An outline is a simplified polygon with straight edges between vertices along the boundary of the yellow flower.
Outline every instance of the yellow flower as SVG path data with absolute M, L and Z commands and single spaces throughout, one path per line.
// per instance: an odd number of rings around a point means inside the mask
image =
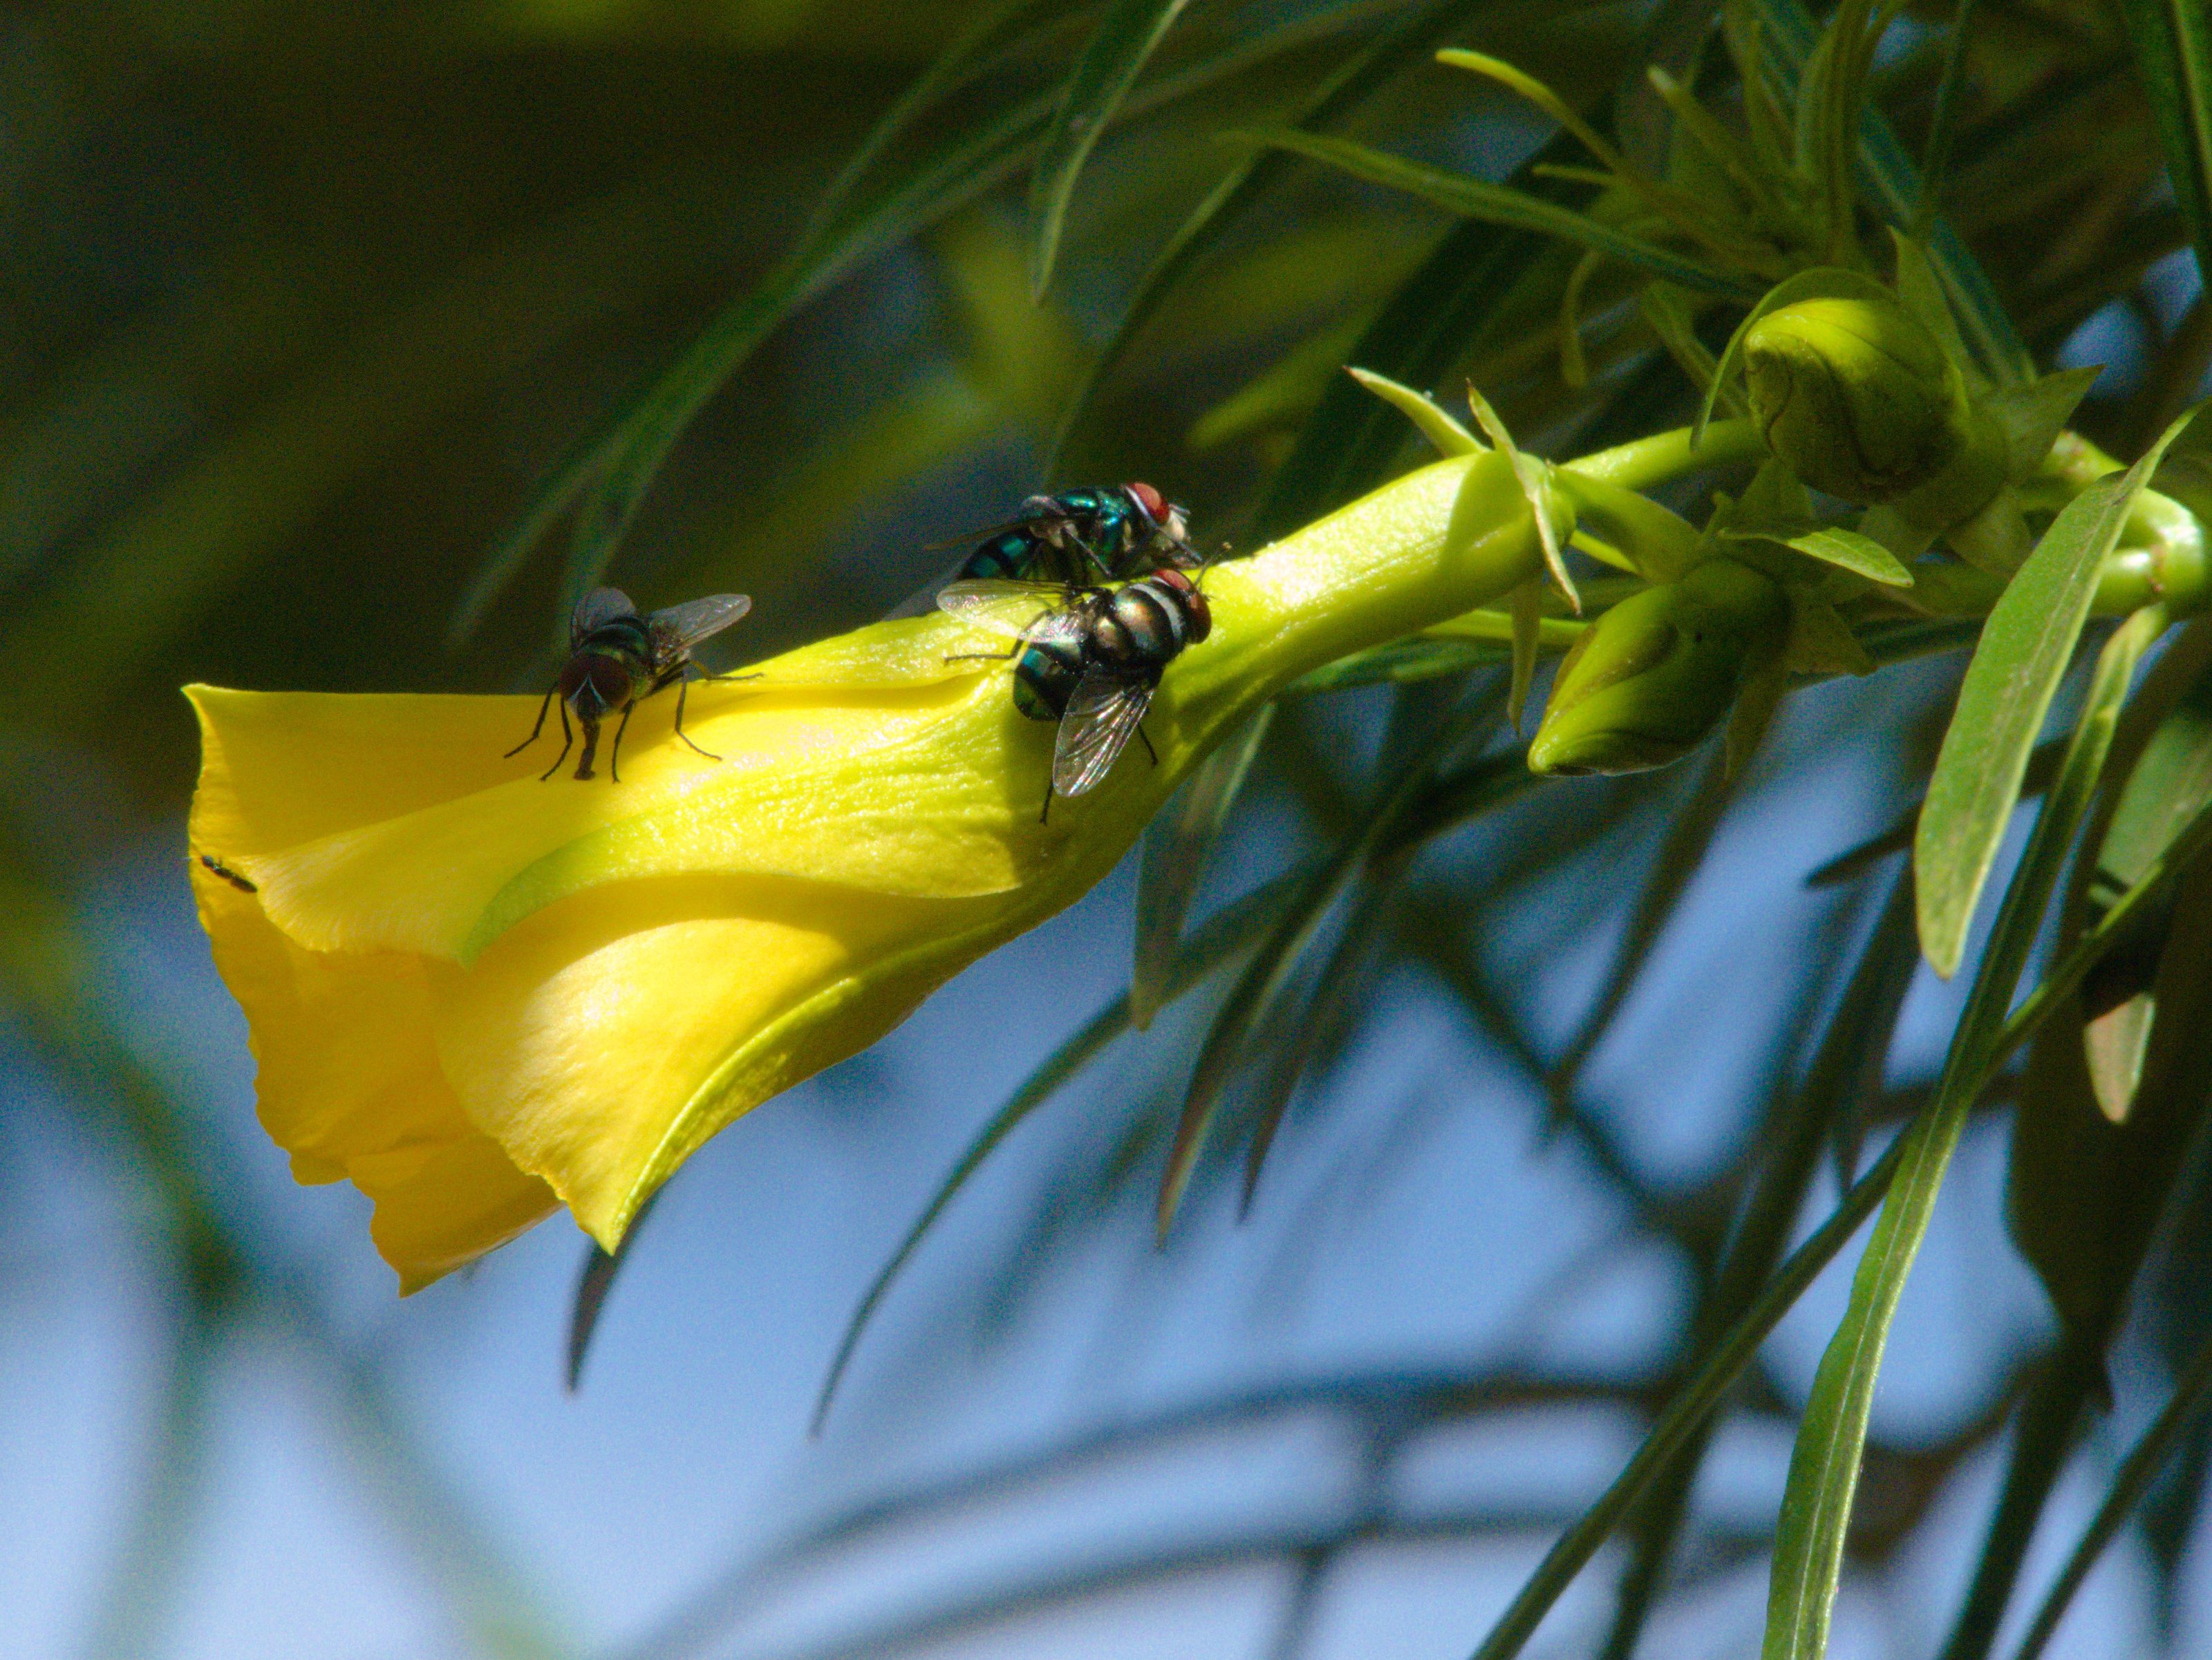
M 504 760 L 536 712 L 534 697 L 354 696 L 187 688 L 202 723 L 204 765 L 191 815 L 194 882 L 219 969 L 249 1016 L 262 1122 L 305 1182 L 349 1179 L 375 1201 L 374 1243 L 412 1291 L 566 1205 L 588 1234 L 611 1250 L 647 1197 L 706 1139 L 750 1107 L 881 1037 L 960 967 L 1071 903 L 1110 869 L 1190 766 L 1262 700 L 1301 672 L 1496 599 L 1540 567 L 1540 539 L 1508 457 L 1484 451 L 1415 472 L 1259 554 L 1208 573 L 1212 634 L 1172 664 L 1146 724 L 1160 765 L 1133 747 L 1100 787 L 1038 819 L 1054 735 L 1015 711 L 1003 665 L 945 662 L 948 653 L 1000 649 L 996 638 L 945 615 L 878 624 L 763 663 L 759 680 L 692 688 L 684 729 L 717 762 L 672 740 L 670 696 L 641 705 L 624 745 L 622 781 L 539 780 L 538 751 Z

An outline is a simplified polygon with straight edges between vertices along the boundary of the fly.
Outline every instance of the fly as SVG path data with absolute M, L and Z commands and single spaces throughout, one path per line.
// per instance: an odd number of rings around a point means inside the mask
M 682 719 L 689 682 L 695 677 L 718 682 L 756 676 L 707 675 L 690 657 L 691 648 L 740 620 L 750 608 L 750 597 L 740 594 L 718 594 L 641 616 L 621 591 L 602 587 L 580 600 L 571 619 L 569 656 L 542 704 L 530 736 L 507 755 L 516 755 L 536 742 L 556 697 L 561 706 L 564 746 L 540 779 L 550 779 L 561 766 L 574 742 L 570 715 L 583 731 L 583 746 L 574 779 L 591 779 L 600 724 L 614 711 L 622 717 L 610 752 L 610 774 L 617 783 L 621 739 L 636 703 L 674 684 L 678 688 L 674 733 L 697 754 L 716 760 L 683 732 Z
M 1188 541 L 1187 514 L 1148 482 L 1135 482 L 1115 486 L 1082 487 L 1052 495 L 1035 494 L 1024 500 L 1015 518 L 958 541 L 975 544 L 948 577 L 901 605 L 892 616 L 927 615 L 936 587 L 947 582 L 1005 581 L 1053 585 L 1075 591 L 1142 575 L 1159 566 L 1195 569 L 1203 562 Z
M 1052 796 L 1085 794 L 1102 782 L 1133 736 L 1141 737 L 1157 765 L 1157 755 L 1140 724 L 1170 662 L 1211 632 L 1211 613 L 1204 595 L 1188 573 L 1176 566 L 1164 566 L 1118 588 L 1062 586 L 1056 591 L 1064 603 L 1017 627 L 999 610 L 997 603 L 1013 597 L 1038 597 L 1042 585 L 1006 580 L 977 580 L 954 584 L 938 596 L 940 609 L 1011 635 L 1018 642 L 1010 652 L 971 654 L 973 657 L 1013 661 L 1014 705 L 1024 717 L 1058 723 L 1054 758 L 1040 821 L 1047 821 Z

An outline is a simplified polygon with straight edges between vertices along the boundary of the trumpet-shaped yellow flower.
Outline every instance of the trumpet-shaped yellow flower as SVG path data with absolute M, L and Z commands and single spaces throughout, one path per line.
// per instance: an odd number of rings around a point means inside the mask
M 1415 472 L 1264 552 L 1207 573 L 1213 633 L 1172 664 L 1147 722 L 1159 765 L 1134 748 L 1099 788 L 1040 817 L 1054 731 L 1015 711 L 1005 666 L 945 659 L 1000 643 L 945 615 L 880 623 L 763 663 L 758 680 L 692 688 L 684 727 L 713 760 L 672 740 L 672 696 L 641 705 L 625 741 L 623 780 L 538 779 L 543 760 L 504 754 L 530 727 L 535 698 L 309 694 L 188 688 L 202 724 L 204 765 L 191 815 L 195 888 L 219 969 L 249 1016 L 262 1121 L 305 1182 L 349 1179 L 374 1200 L 374 1242 L 412 1291 L 566 1205 L 590 1236 L 612 1250 L 647 1197 L 703 1141 L 750 1107 L 881 1037 L 961 966 L 1071 903 L 1109 870 L 1189 767 L 1259 703 L 1299 673 L 1494 600 L 1540 567 L 1534 516 L 1507 456 L 1483 451 Z

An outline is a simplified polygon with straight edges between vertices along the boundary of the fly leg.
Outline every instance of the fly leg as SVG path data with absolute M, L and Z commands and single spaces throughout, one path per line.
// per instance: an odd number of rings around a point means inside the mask
M 529 736 L 521 743 L 505 754 L 502 758 L 511 758 L 533 744 L 542 731 L 549 707 L 558 689 L 557 686 L 549 690 L 541 704 L 535 724 Z
M 571 728 L 567 701 L 563 700 L 560 705 L 563 743 L 561 750 L 545 772 L 541 775 L 540 782 L 549 780 L 562 766 L 574 742 L 574 735 Z M 585 759 L 587 766 L 590 753 L 588 740 Z
M 678 681 L 678 693 L 674 716 L 674 734 L 696 753 L 708 759 L 720 760 L 723 757 L 706 751 L 684 732 L 682 724 L 689 682 L 688 678 Z
M 610 772 L 612 782 L 619 784 L 618 762 L 620 744 L 636 701 L 633 699 L 623 706 L 621 717 L 611 750 Z
M 1073 573 L 1079 577 L 1094 574 L 1102 583 L 1114 581 L 1114 573 L 1102 556 L 1079 534 L 1071 528 L 1066 533 L 1067 539 L 1078 552 L 1086 569 Z M 1082 587 L 1086 585 L 1082 580 L 1071 582 L 1071 586 Z
M 1048 772 L 1045 793 L 1039 820 L 1041 825 L 1048 823 L 1050 803 L 1054 793 L 1051 778 Z
M 1138 735 L 1144 743 L 1152 764 L 1156 767 L 1158 764 L 1157 751 L 1140 721 L 1137 729 Z
M 1014 649 L 1000 653 L 972 653 L 949 655 L 943 659 L 947 663 L 962 661 L 1006 661 L 1017 657 L 1022 648 L 1018 645 Z

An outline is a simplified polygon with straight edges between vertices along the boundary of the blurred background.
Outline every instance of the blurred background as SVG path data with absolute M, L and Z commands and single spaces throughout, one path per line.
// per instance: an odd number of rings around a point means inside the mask
M 289 0 L 111 0 L 0 14 L 0 623 L 10 676 L 0 790 L 0 1651 L 12 1656 L 821 1657 L 874 1654 L 1460 1656 L 1635 1445 L 1686 1352 L 1747 1184 L 1888 900 L 1892 865 L 1805 880 L 1909 806 L 1965 661 L 1959 650 L 1797 695 L 1755 767 L 1547 784 L 1440 841 L 1332 934 L 1284 1016 L 1290 1112 L 1248 1218 L 1238 1220 L 1236 1136 L 1158 1250 L 1151 1198 L 1220 976 L 1045 1099 L 959 1196 L 883 1303 L 818 1439 L 808 1422 L 854 1307 L 981 1125 L 1127 986 L 1133 873 L 963 976 L 890 1040 L 742 1120 L 682 1171 L 634 1240 L 573 1394 L 563 1354 L 585 1242 L 564 1218 L 403 1303 L 349 1187 L 297 1188 L 256 1124 L 243 1021 L 215 978 L 182 874 L 197 742 L 177 686 L 507 691 L 541 684 L 563 607 L 562 478 L 718 319 L 752 342 L 672 449 L 609 573 L 649 607 L 726 586 L 756 597 L 720 666 L 874 619 L 936 572 L 926 544 L 991 522 L 1040 483 L 1147 478 L 1192 508 L 1198 541 L 1250 546 L 1420 457 L 1406 427 L 1336 373 L 1350 360 L 1447 389 L 1473 372 L 1531 447 L 1564 456 L 1686 417 L 1693 392 L 1629 308 L 1595 326 L 1585 385 L 1565 383 L 1553 320 L 1474 280 L 1510 238 L 1301 163 L 1273 168 L 1094 382 L 1091 371 L 1176 227 L 1249 154 L 1224 133 L 1305 114 L 1358 52 L 1388 46 L 1336 124 L 1407 154 L 1503 179 L 1551 136 L 1525 106 L 1425 63 L 1435 44 L 1478 44 L 1597 108 L 1696 7 L 1200 0 L 1188 8 L 1081 177 L 1054 288 L 1031 301 L 1021 196 L 1037 121 L 1100 5 L 1031 6 L 854 179 L 840 167 L 979 7 L 918 0 L 508 0 L 334 7 Z M 2123 452 L 2202 388 L 2212 327 L 2109 9 L 2091 0 L 1984 0 L 1948 200 L 2041 361 L 2109 364 L 2081 424 Z M 1834 1652 L 1920 1656 L 1939 1645 L 1986 1523 L 2012 1410 L 2055 1325 L 2002 1226 L 2008 1101 L 1978 1115 L 1909 1289 L 1877 1407 Z M 1530 1651 L 1577 1655 L 1641 1650 L 1692 1660 L 1753 1652 L 1794 1420 L 1848 1283 L 1849 1251 L 1773 1336 L 1703 1457 L 1680 1527 L 1656 1515 L 1600 1557 Z M 1472 651 L 1428 679 L 1316 692 L 1283 702 L 1200 908 L 1249 890 L 1340 834 L 1409 723 L 1486 666 Z M 2098 1657 L 2212 1651 L 2202 1432 L 2089 1582 L 2051 1652 Z M 2180 1231 L 2114 1358 L 2114 1398 L 2060 1485 L 2027 1576 L 2045 1583 L 2210 1314 L 2201 1236 Z M 1924 1098 L 1957 1001 L 1923 974 L 1850 1118 L 1875 1144 Z M 1883 96 L 1908 135 L 1933 96 L 1948 6 L 1911 9 L 1883 51 Z M 1842 1143 L 1807 1194 L 1801 1232 L 1826 1214 L 1856 1148 Z

